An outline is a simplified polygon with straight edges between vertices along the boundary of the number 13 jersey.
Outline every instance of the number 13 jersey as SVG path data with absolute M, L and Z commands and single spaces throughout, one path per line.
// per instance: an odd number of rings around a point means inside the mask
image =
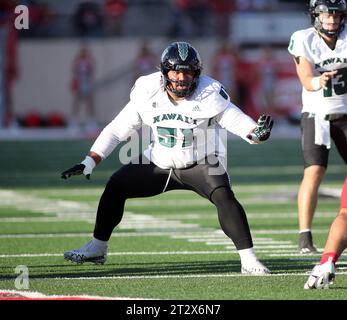
M 289 53 L 296 57 L 304 57 L 313 65 L 315 76 L 320 76 L 323 72 L 337 70 L 339 72 L 328 82 L 326 90 L 322 88 L 317 91 L 308 91 L 303 87 L 302 95 L 303 107 L 302 112 L 307 112 L 322 115 L 338 113 L 347 114 L 347 30 L 344 30 L 338 37 L 334 51 L 329 47 L 315 29 L 313 27 L 306 29 L 297 31 L 292 34 L 288 49 Z

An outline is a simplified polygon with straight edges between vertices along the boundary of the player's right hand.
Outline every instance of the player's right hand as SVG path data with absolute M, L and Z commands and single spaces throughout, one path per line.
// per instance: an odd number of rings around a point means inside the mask
M 87 156 L 84 161 L 83 161 L 79 164 L 77 164 L 71 168 L 63 172 L 62 173 L 60 178 L 65 179 L 69 178 L 74 175 L 79 175 L 84 174 L 89 181 L 90 177 L 90 176 L 96 164 L 94 160 L 89 156 Z
M 321 77 L 320 78 L 320 83 L 323 88 L 326 89 L 327 87 L 328 82 L 339 72 L 336 70 L 333 71 L 330 71 L 322 73 Z
M 69 178 L 74 175 L 79 175 L 83 174 L 84 168 L 85 170 L 85 165 L 83 164 L 77 164 L 71 168 L 63 172 L 62 171 L 61 177 L 62 179 L 66 179 Z M 88 179 L 90 179 L 90 174 L 87 174 L 86 177 Z

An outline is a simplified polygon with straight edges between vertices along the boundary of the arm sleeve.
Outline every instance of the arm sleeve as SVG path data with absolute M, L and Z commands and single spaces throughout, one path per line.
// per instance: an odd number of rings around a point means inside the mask
M 226 108 L 221 114 L 217 115 L 216 120 L 222 128 L 224 128 L 228 131 L 234 134 L 239 136 L 251 144 L 254 144 L 254 142 L 246 137 L 257 125 L 255 121 L 250 117 L 240 110 L 236 105 L 230 104 L 228 108 Z
M 121 141 L 125 141 L 129 137 L 138 129 L 142 126 L 142 120 L 139 114 L 136 109 L 134 102 L 130 101 L 124 108 L 102 131 L 95 141 L 90 150 L 91 151 L 96 153 L 104 159 L 110 154 Z

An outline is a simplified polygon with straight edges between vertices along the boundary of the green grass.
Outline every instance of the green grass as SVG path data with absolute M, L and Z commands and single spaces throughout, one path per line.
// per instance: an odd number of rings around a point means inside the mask
M 49 295 L 96 295 L 106 297 L 123 297 L 153 299 L 200 300 L 346 300 L 347 281 L 345 256 L 341 257 L 334 286 L 329 290 L 305 291 L 303 287 L 307 274 L 319 260 L 320 255 L 305 257 L 296 254 L 297 238 L 297 218 L 296 195 L 302 174 L 302 167 L 299 141 L 293 140 L 275 141 L 259 146 L 250 146 L 241 141 L 231 141 L 229 148 L 228 168 L 235 193 L 247 212 L 258 256 L 274 273 L 270 276 L 240 276 L 240 264 L 238 256 L 232 244 L 220 231 L 217 214 L 213 205 L 192 192 L 180 191 L 169 192 L 152 198 L 127 200 L 123 222 L 115 229 L 109 244 L 109 256 L 106 265 L 96 266 L 91 264 L 75 265 L 64 260 L 62 255 L 64 251 L 78 247 L 90 239 L 94 226 L 94 220 L 98 201 L 108 177 L 119 165 L 115 153 L 94 172 L 90 182 L 79 176 L 65 182 L 59 178 L 60 172 L 81 160 L 91 145 L 92 141 L 14 142 L 1 142 L 4 153 L 1 158 L 0 189 L 0 290 L 15 290 L 16 266 L 25 264 L 29 271 L 29 290 Z M 320 197 L 313 228 L 315 244 L 322 250 L 332 220 L 338 210 L 339 200 L 334 198 Z M 345 167 L 334 148 L 331 153 L 330 166 L 322 187 L 341 188 L 345 175 Z M 218 237 L 219 243 L 211 242 L 212 237 Z

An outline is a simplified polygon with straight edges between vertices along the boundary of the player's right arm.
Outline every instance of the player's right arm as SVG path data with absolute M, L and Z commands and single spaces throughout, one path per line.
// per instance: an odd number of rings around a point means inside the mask
M 89 179 L 92 172 L 96 165 L 106 158 L 116 147 L 120 142 L 125 141 L 138 129 L 143 125 L 143 122 L 139 112 L 139 108 L 147 98 L 155 84 L 156 75 L 152 76 L 143 76 L 138 79 L 132 89 L 130 95 L 130 100 L 126 106 L 121 111 L 102 131 L 93 144 L 88 154 L 82 162 L 65 171 L 61 174 L 61 178 L 66 179 L 74 175 L 79 175 L 84 174 Z
M 121 142 L 127 140 L 136 130 L 142 126 L 142 119 L 136 110 L 136 106 L 131 100 L 125 107 L 102 131 L 93 144 L 88 154 L 82 162 L 61 173 L 61 178 L 66 179 L 74 175 L 79 175 L 84 174 L 88 180 L 92 172 L 96 165 L 106 158 L 116 147 Z
M 325 72 L 321 74 L 315 73 L 314 66 L 314 55 L 310 47 L 311 42 L 315 35 L 315 31 L 310 28 L 305 30 L 300 30 L 293 33 L 290 40 L 288 48 L 289 53 L 293 56 L 295 62 L 296 70 L 299 79 L 303 87 L 308 91 L 317 91 L 321 89 L 326 87 L 327 83 L 338 71 L 331 71 Z
M 334 77 L 337 72 L 337 70 L 322 73 L 320 76 L 315 76 L 311 62 L 306 58 L 302 56 L 294 56 L 294 59 L 296 67 L 296 71 L 300 81 L 303 87 L 308 91 L 317 91 L 322 88 L 326 88 L 326 86 L 329 80 Z

